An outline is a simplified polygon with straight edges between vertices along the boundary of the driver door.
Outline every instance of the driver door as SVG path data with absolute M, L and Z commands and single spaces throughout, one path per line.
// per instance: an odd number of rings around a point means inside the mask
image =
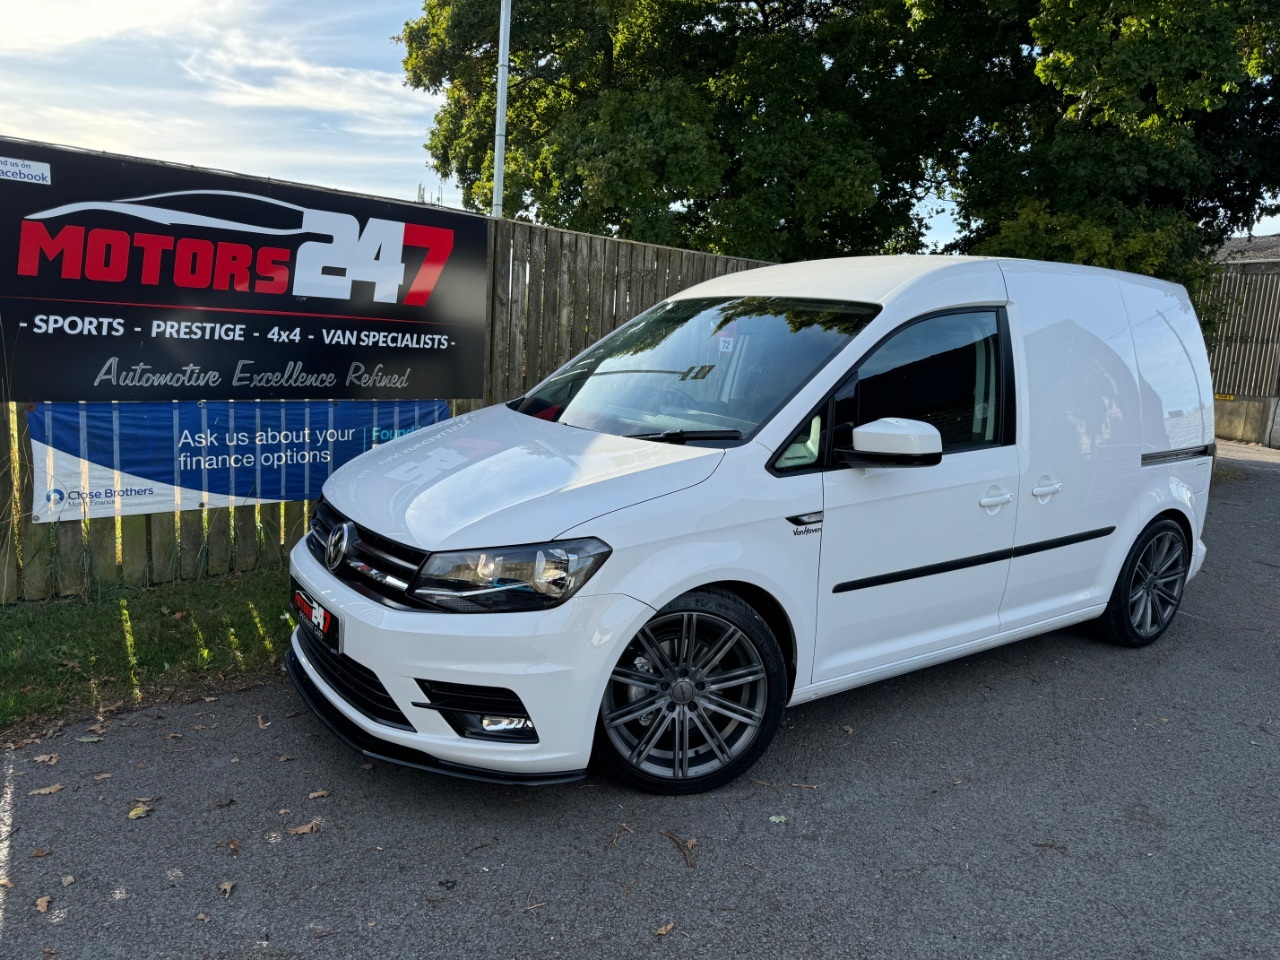
M 842 466 L 833 451 L 823 476 L 824 496 L 814 682 L 876 672 L 887 675 L 911 669 L 910 662 L 996 634 L 1014 539 L 1019 470 L 1014 438 L 1013 397 L 1008 329 L 1002 310 L 988 308 L 927 316 L 902 327 L 866 356 L 833 398 L 829 410 L 835 433 L 885 417 L 900 417 L 932 423 L 942 435 L 943 457 L 937 466 Z

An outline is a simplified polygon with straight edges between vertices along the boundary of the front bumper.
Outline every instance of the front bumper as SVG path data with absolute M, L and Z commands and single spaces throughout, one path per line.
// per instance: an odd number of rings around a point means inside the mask
M 655 611 L 626 595 L 579 596 L 551 610 L 528 613 L 458 614 L 394 609 L 368 599 L 336 579 L 311 554 L 303 543 L 291 554 L 291 572 L 302 590 L 338 619 L 343 658 L 358 675 L 346 688 L 348 694 L 373 682 L 390 709 L 373 712 L 355 696 L 344 696 L 332 663 L 315 664 L 307 649 L 315 650 L 314 641 L 301 637 L 305 624 L 295 630 L 287 666 L 304 698 L 340 737 L 366 754 L 394 762 L 475 779 L 526 782 L 557 782 L 582 776 L 589 760 L 600 698 L 621 649 Z M 537 743 L 461 735 L 442 711 L 428 706 L 422 682 L 506 689 L 519 697 L 535 727 Z M 405 723 L 387 722 L 398 711 Z
M 286 657 L 286 669 L 303 699 L 332 732 L 354 749 L 371 758 L 427 771 L 478 781 L 529 784 L 551 784 L 575 781 L 585 776 L 585 768 L 556 774 L 523 774 L 492 771 L 441 760 L 424 752 L 374 737 L 352 721 L 322 693 L 302 666 L 292 648 Z

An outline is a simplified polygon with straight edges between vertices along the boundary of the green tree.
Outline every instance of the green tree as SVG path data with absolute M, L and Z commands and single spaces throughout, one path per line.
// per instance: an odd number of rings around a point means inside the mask
M 876 0 L 843 4 L 806 0 L 551 0 L 536 4 L 515 0 L 509 104 L 506 211 L 513 215 L 568 228 L 772 260 L 919 250 L 923 245 L 922 200 L 935 195 L 955 201 L 962 230 L 957 251 L 1085 262 L 1194 282 L 1222 238 L 1272 210 L 1280 178 L 1280 106 L 1273 94 L 1279 0 Z M 459 180 L 468 207 L 487 210 L 491 191 L 498 6 L 496 0 L 442 0 L 403 29 L 407 82 L 445 98 L 427 144 L 436 171 Z
M 927 125 L 918 122 L 917 84 L 905 62 L 908 10 L 899 0 L 875 0 L 855 14 L 848 8 L 817 2 L 734 3 L 711 0 L 556 0 L 535 4 L 518 1 L 514 4 L 505 208 L 510 214 L 573 229 L 775 260 L 918 248 L 923 228 L 916 206 L 930 179 Z M 423 17 L 405 25 L 407 82 L 445 98 L 426 145 L 440 175 L 456 177 L 470 209 L 487 209 L 491 192 L 498 4 L 492 0 L 454 0 L 428 3 Z
M 1029 31 L 1019 50 L 1008 53 L 1033 69 L 1037 81 L 1015 108 L 981 115 L 980 137 L 946 163 L 965 232 L 955 248 L 969 252 L 1089 263 L 1175 279 L 1193 286 L 1204 277 L 1213 253 L 1230 233 L 1250 228 L 1262 214 L 1274 212 L 1280 167 L 1271 160 L 1280 145 L 1280 110 L 1273 84 L 1278 18 L 1274 0 L 1041 0 L 1021 4 L 1020 19 Z M 915 3 L 916 22 L 945 22 L 954 14 L 936 4 Z

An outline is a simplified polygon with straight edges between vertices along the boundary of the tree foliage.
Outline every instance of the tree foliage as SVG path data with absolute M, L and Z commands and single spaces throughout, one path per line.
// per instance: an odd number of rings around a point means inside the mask
M 1280 0 L 864 0 L 847 4 L 808 0 L 514 0 L 505 201 L 507 213 L 566 228 L 773 260 L 921 249 L 928 198 L 954 201 L 962 230 L 954 250 L 1101 264 L 1186 280 L 1228 232 L 1250 227 L 1268 208 L 1280 183 L 1280 110 L 1272 94 Z M 498 5 L 494 0 L 434 0 L 403 31 L 407 81 L 444 98 L 426 144 L 436 171 L 461 183 L 467 207 L 487 209 L 492 188 Z

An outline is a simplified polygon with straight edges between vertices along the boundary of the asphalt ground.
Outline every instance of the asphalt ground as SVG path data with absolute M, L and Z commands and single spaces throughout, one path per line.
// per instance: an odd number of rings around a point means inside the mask
M 1280 452 L 1222 444 L 1206 535 L 1210 556 L 1168 634 L 1152 647 L 1131 652 L 1101 644 L 1084 627 L 1053 633 L 794 709 L 753 776 L 710 794 L 674 800 L 630 793 L 604 780 L 532 789 L 466 783 L 367 761 L 333 738 L 285 681 L 208 702 L 155 706 L 116 717 L 98 734 L 87 719 L 52 740 L 0 754 L 0 898 L 0 957 L 9 960 L 140 958 L 660 957 L 1025 958 L 1280 958 L 1280 660 Z

